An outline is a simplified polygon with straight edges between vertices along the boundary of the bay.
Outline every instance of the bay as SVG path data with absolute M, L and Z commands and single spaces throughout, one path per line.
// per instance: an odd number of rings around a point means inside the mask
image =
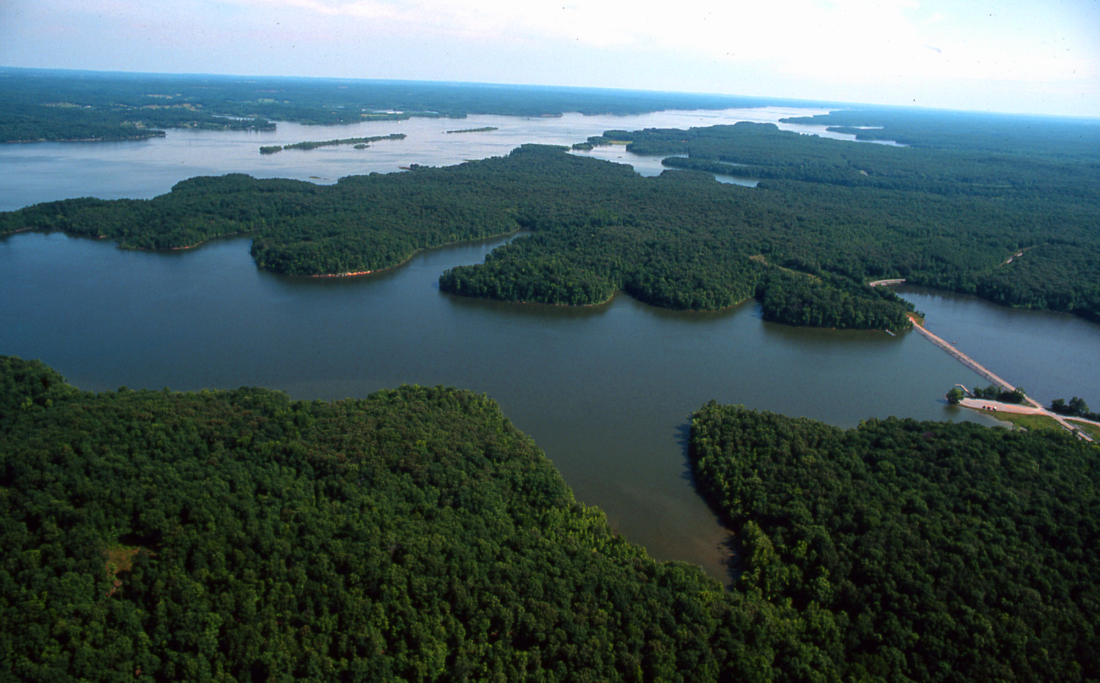
M 119 250 L 106 242 L 49 233 L 18 233 L 0 241 L 0 353 L 44 360 L 82 389 L 101 391 L 120 387 L 185 390 L 265 385 L 300 399 L 341 399 L 407 383 L 456 386 L 488 394 L 547 454 L 581 501 L 602 508 L 615 528 L 659 558 L 699 563 L 715 577 L 726 578 L 726 533 L 693 488 L 685 451 L 689 414 L 710 399 L 848 426 L 873 417 L 992 420 L 947 406 L 942 396 L 955 382 L 974 383 L 978 378 L 918 335 L 800 329 L 763 322 L 756 302 L 709 314 L 654 309 L 622 294 L 603 306 L 579 308 L 515 304 L 460 298 L 439 292 L 436 278 L 447 267 L 480 261 L 500 240 L 454 246 L 422 253 L 402 267 L 367 277 L 335 279 L 293 278 L 262 272 L 250 260 L 247 237 L 220 240 L 186 252 L 151 253 Z

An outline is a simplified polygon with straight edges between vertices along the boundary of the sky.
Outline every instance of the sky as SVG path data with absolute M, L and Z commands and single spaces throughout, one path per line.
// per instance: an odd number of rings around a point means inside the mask
M 722 94 L 985 111 L 1100 117 L 1100 0 L 753 0 L 476 0 L 0 0 L 0 66 L 180 73 L 392 79 L 597 87 Z

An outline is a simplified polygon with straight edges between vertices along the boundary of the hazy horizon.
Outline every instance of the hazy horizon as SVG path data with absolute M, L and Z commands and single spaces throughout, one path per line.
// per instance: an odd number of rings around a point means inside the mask
M 537 0 L 521 5 L 490 0 L 474 4 L 429 0 L 224 0 L 217 2 L 126 0 L 16 0 L 0 5 L 0 66 L 147 73 L 327 78 L 597 88 L 1005 113 L 1085 117 L 1100 116 L 1100 1 L 1077 0 L 1049 3 L 995 3 L 978 0 L 779 0 L 770 3 L 683 1 L 673 9 L 630 5 L 619 0 L 562 4 Z

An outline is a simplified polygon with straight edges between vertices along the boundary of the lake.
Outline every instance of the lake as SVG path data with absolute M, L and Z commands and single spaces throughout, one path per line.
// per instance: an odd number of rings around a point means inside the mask
M 768 107 L 751 109 L 669 111 L 627 116 L 512 117 L 480 115 L 457 120 L 415 118 L 403 121 L 375 121 L 346 126 L 310 126 L 281 122 L 273 132 L 168 130 L 165 138 L 126 142 L 37 143 L 0 145 L 0 210 L 14 210 L 30 204 L 82 196 L 107 199 L 151 197 L 168 192 L 175 183 L 193 176 L 244 173 L 258 177 L 290 178 L 328 184 L 343 176 L 376 172 L 398 172 L 400 167 L 414 164 L 440 166 L 507 154 L 518 145 L 531 142 L 569 146 L 610 129 L 683 128 L 743 122 L 775 123 L 784 130 L 843 139 L 847 137 L 816 126 L 778 123 L 780 118 L 827 113 L 824 109 Z M 378 141 L 363 151 L 347 145 L 306 150 L 287 150 L 271 155 L 260 155 L 259 147 L 348 138 L 381 136 L 404 132 L 406 139 Z M 579 153 L 631 164 L 643 175 L 659 175 L 661 157 L 634 156 L 618 145 Z M 496 131 L 450 134 L 446 131 L 495 126 Z
M 956 381 L 970 386 L 982 380 L 917 334 L 800 329 L 763 322 L 755 302 L 711 313 L 674 312 L 650 307 L 621 294 L 603 306 L 578 309 L 464 299 L 439 292 L 437 278 L 447 267 L 478 262 L 502 239 L 423 252 L 403 267 L 366 277 L 335 279 L 290 278 L 257 271 L 250 258 L 248 238 L 223 239 L 186 252 L 129 252 L 100 241 L 47 233 L 21 233 L 0 240 L 0 353 L 44 360 L 82 389 L 144 388 L 186 390 L 265 385 L 304 400 L 355 397 L 403 383 L 444 384 L 486 393 L 545 451 L 581 501 L 603 508 L 613 526 L 658 558 L 690 561 L 725 579 L 725 531 L 693 490 L 685 449 L 689 414 L 710 399 L 853 427 L 863 419 L 895 415 L 923 419 L 992 421 L 988 417 L 946 405 L 943 395 Z M 412 155 L 414 138 L 356 152 L 349 147 L 259 156 L 258 145 L 379 134 L 341 128 L 337 134 L 281 125 L 278 140 L 256 134 L 184 133 L 148 143 L 8 146 L 0 151 L 0 169 L 25 192 L 19 206 L 47 195 L 82 194 L 149 196 L 183 166 L 182 176 L 244 170 L 258 175 L 335 174 L 355 155 L 392 155 L 392 163 L 432 163 L 463 154 L 508 152 L 476 141 L 478 133 L 436 134 L 458 148 Z M 1046 403 L 1056 395 L 1098 400 L 1100 326 L 1057 314 L 1011 311 L 974 299 L 901 288 L 927 315 L 929 327 L 1010 381 L 1021 384 Z M 554 134 L 572 141 L 645 117 L 610 117 L 582 131 Z M 461 122 L 428 120 L 438 131 L 490 125 L 494 117 L 472 117 Z M 546 120 L 508 122 L 519 129 L 548 125 Z M 17 170 L 23 162 L 36 168 L 24 175 Z

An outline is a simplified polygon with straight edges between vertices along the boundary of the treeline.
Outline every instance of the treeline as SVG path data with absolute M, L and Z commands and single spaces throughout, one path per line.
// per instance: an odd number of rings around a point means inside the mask
M 1053 400 L 1050 407 L 1051 411 L 1060 414 L 1073 417 L 1079 417 L 1095 421 L 1100 421 L 1100 413 L 1091 413 L 1088 405 L 1085 400 L 1079 397 L 1072 397 L 1068 403 L 1064 399 L 1060 398 Z
M 984 389 L 976 387 L 970 391 L 971 396 L 978 399 L 985 399 L 1004 403 L 1019 404 L 1025 403 L 1027 397 L 1025 390 L 1021 387 L 1017 387 L 1013 390 L 1009 390 L 997 385 L 991 385 Z
M 450 130 L 444 131 L 448 134 L 471 133 L 496 131 L 499 127 L 491 126 L 487 126 L 485 127 L 473 128 Z
M 402 140 L 406 138 L 406 134 L 398 133 L 382 136 L 378 136 L 338 139 L 323 141 L 307 141 L 281 146 L 261 146 L 259 150 L 261 154 L 273 154 L 285 150 L 310 150 L 325 146 L 355 145 L 357 149 L 363 148 L 371 143 L 383 140 Z
M 416 117 L 461 118 L 474 114 L 541 116 L 578 112 L 585 114 L 634 114 L 672 109 L 719 109 L 780 103 L 750 98 L 575 88 L 334 79 L 143 74 L 0 68 L 0 84 L 5 96 L 0 101 L 0 142 L 51 140 L 115 139 L 140 136 L 126 124 L 139 121 L 147 128 L 199 127 L 217 129 L 273 129 L 276 121 L 331 125 Z
M 709 404 L 692 419 L 690 455 L 698 485 L 736 532 L 740 575 L 730 592 L 692 566 L 656 562 L 612 531 L 599 511 L 578 504 L 549 462 L 484 396 L 447 388 L 404 387 L 337 402 L 302 402 L 268 390 L 80 392 L 43 364 L 0 356 L 0 648 L 0 675 L 19 680 L 500 680 L 834 681 L 849 680 L 1095 680 L 1100 674 L 1097 635 L 1100 461 L 1095 447 L 1056 433 L 1023 433 L 964 424 L 870 421 L 848 432 L 810 421 Z
M 791 611 L 794 627 L 821 652 L 829 653 L 829 664 L 819 670 L 822 679 L 916 681 L 1035 680 L 1091 681 L 1100 677 L 1100 589 L 1096 588 L 1100 563 L 1100 451 L 1067 435 L 895 419 L 872 420 L 846 431 L 808 420 L 710 403 L 692 417 L 690 456 L 698 487 L 731 526 L 741 561 L 735 592 L 757 596 Z
M 578 503 L 545 456 L 486 397 L 453 389 L 409 386 L 334 403 L 293 401 L 279 392 L 247 388 L 182 394 L 163 391 L 80 392 L 43 364 L 0 356 L 0 678 L 59 681 L 153 680 L 652 681 L 798 681 L 829 677 L 828 662 L 783 615 L 791 613 L 751 595 L 729 594 L 698 567 L 656 561 L 612 531 L 601 512 Z
M 211 78 L 187 77 L 130 76 L 125 74 L 1 68 L 0 80 L 5 96 L 0 102 L 0 142 L 143 139 L 163 135 L 166 128 L 190 128 L 212 130 L 275 130 L 275 125 L 271 119 L 258 111 L 251 111 L 228 101 L 206 96 L 214 93 L 204 90 Z
M 1100 124 L 1095 119 L 1071 118 L 918 109 L 847 107 L 824 114 L 781 119 L 782 123 L 824 125 L 831 131 L 855 136 L 858 140 L 870 142 L 894 142 L 914 147 L 1002 155 L 1037 155 L 1049 158 L 1078 158 L 1092 155 L 1100 144 Z
M 697 310 L 722 308 L 776 287 L 797 295 L 798 306 L 769 306 L 769 318 L 840 327 L 872 327 L 888 316 L 892 328 L 904 326 L 905 304 L 888 294 L 846 281 L 841 274 L 822 272 L 811 288 L 777 268 L 821 270 L 815 265 L 787 254 L 803 245 L 784 236 L 798 222 L 785 206 L 760 204 L 747 194 L 732 193 L 702 175 L 673 174 L 657 179 L 642 179 L 626 167 L 569 155 L 559 148 L 524 146 L 503 157 L 443 168 L 420 168 L 405 174 L 348 177 L 331 187 L 286 180 L 257 180 L 242 175 L 192 179 L 178 184 L 171 193 L 151 200 L 106 201 L 87 199 L 48 203 L 0 215 L 0 233 L 24 229 L 57 229 L 99 237 L 112 237 L 128 248 L 162 248 L 188 246 L 220 235 L 245 232 L 254 234 L 252 253 L 260 268 L 295 275 L 372 271 L 396 265 L 421 249 L 524 229 L 533 233 L 495 251 L 484 265 L 454 269 L 441 277 L 442 289 L 459 294 L 570 305 L 600 303 L 620 289 L 657 306 Z M 834 251 L 842 247 L 823 235 L 813 240 L 807 233 L 807 248 L 815 242 Z
M 75 141 L 104 141 L 137 140 L 166 136 L 164 128 L 184 128 L 206 130 L 275 130 L 275 124 L 260 118 L 242 120 L 219 117 L 185 107 L 171 108 L 122 107 L 106 110 L 89 105 L 77 105 L 61 103 L 39 106 L 14 103 L 0 103 L 0 142 Z

